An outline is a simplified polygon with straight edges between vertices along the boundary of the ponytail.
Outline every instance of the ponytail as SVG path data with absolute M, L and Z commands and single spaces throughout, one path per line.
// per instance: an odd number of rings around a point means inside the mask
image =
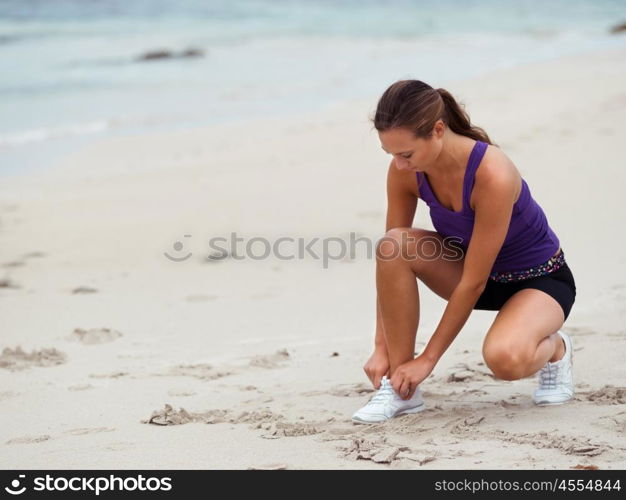
M 471 124 L 469 116 L 464 109 L 448 91 L 442 88 L 435 89 L 443 100 L 444 106 L 444 116 L 441 117 L 451 130 L 460 135 L 463 135 L 492 145 L 492 143 L 488 135 L 484 129 Z

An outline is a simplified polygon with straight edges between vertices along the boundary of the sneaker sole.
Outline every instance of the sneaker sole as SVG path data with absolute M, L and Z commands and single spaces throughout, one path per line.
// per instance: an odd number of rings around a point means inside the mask
M 573 397 L 563 401 L 552 402 L 554 401 L 534 401 L 535 405 L 540 406 L 550 406 L 561 405 L 569 402 L 572 401 Z
M 400 412 L 396 414 L 393 418 L 401 415 L 418 413 L 426 409 L 426 405 L 422 403 L 422 405 L 407 409 Z M 383 420 L 377 421 L 369 421 L 352 418 L 352 423 L 363 424 L 367 424 L 372 425 L 381 423 L 390 419 L 388 418 Z

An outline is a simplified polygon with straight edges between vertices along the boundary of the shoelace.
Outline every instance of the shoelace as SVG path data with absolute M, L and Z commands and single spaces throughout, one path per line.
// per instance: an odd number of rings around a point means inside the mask
M 376 394 L 371 401 L 373 403 L 378 402 L 382 402 L 388 399 L 394 392 L 392 386 L 388 383 L 382 382 L 380 388 Z
M 555 389 L 560 380 L 560 370 L 558 365 L 554 365 L 548 362 L 540 371 L 539 376 L 540 389 Z

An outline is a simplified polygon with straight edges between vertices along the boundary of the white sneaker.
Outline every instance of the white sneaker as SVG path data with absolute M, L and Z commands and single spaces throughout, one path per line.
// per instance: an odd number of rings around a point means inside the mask
M 548 362 L 539 372 L 539 388 L 533 392 L 533 401 L 538 405 L 552 405 L 565 403 L 573 397 L 574 393 L 574 389 L 572 369 L 573 361 L 572 355 L 573 351 L 572 341 L 569 336 L 559 330 L 558 332 L 565 344 L 565 352 L 563 358 L 555 362 Z
M 425 405 L 418 386 L 411 398 L 407 400 L 402 399 L 395 391 L 386 376 L 383 376 L 379 390 L 367 404 L 356 412 L 352 417 L 353 423 L 368 424 L 372 424 L 382 422 L 397 415 L 415 413 L 419 412 L 425 409 Z

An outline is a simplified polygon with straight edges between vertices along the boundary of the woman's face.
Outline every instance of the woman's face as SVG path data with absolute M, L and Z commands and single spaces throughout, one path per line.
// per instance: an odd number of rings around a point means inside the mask
M 383 132 L 379 132 L 379 137 L 383 150 L 392 155 L 394 159 L 395 166 L 401 170 L 416 171 L 423 171 L 433 164 L 440 154 L 442 146 L 443 123 L 438 121 L 432 134 L 427 138 L 415 138 L 411 131 L 403 128 L 395 128 Z

